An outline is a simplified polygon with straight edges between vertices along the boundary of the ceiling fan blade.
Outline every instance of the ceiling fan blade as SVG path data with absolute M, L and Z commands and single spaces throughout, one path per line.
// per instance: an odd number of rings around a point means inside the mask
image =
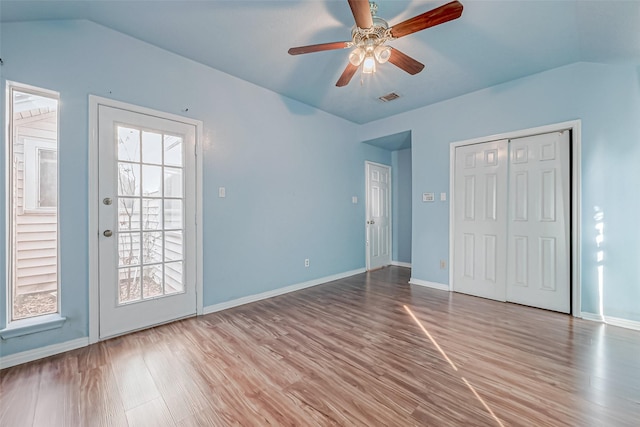
M 351 8 L 355 21 L 357 27 L 365 29 L 369 28 L 373 26 L 373 21 L 370 8 L 369 1 L 367 0 L 347 0 Z
M 343 41 L 345 42 L 334 42 L 303 46 L 290 48 L 287 52 L 291 55 L 296 55 L 316 52 L 323 51 L 340 49 L 344 49 L 349 47 L 349 42 Z
M 350 81 L 357 70 L 359 66 L 354 66 L 353 64 L 349 63 L 348 64 L 344 71 L 338 80 L 336 84 L 337 87 L 342 87 L 347 85 Z
M 391 27 L 391 33 L 394 38 L 398 38 L 456 19 L 460 17 L 464 8 L 461 3 L 457 1 L 454 1 L 437 8 L 416 16 Z
M 388 62 L 390 62 L 406 72 L 412 75 L 416 74 L 423 70 L 424 64 L 421 63 L 398 50 L 394 48 L 392 48 L 390 57 Z

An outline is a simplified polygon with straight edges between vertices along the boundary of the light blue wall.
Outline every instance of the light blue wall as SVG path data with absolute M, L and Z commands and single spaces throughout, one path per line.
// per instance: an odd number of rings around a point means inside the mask
M 60 224 L 62 300 L 62 314 L 69 319 L 61 329 L 11 339 L 0 342 L 0 356 L 88 336 L 88 95 L 94 94 L 204 121 L 204 306 L 365 267 L 364 161 L 392 164 L 389 151 L 358 143 L 356 125 L 207 67 L 87 21 L 46 21 L 29 23 L 3 23 L 1 29 L 2 95 L 7 79 L 60 92 Z M 1 150 L 0 189 L 6 190 L 4 150 Z M 0 202 L 0 221 L 5 222 L 4 192 Z M 0 301 L 0 322 L 5 323 L 5 301 Z M 218 186 L 226 187 L 226 199 L 217 198 Z M 0 260 L 0 277 L 6 277 L 6 265 Z M 3 226 L 0 236 L 4 243 L 7 237 Z M 304 268 L 304 258 L 310 258 L 311 266 Z M 351 196 L 357 196 L 360 202 L 352 205 Z M 6 260 L 3 247 L 1 260 Z
M 413 194 L 413 212 L 412 273 L 414 278 L 448 284 L 448 271 L 439 269 L 439 259 L 448 259 L 449 249 L 448 203 L 418 203 L 422 191 L 449 192 L 449 144 L 458 141 L 577 119 L 582 119 L 582 208 L 581 239 L 582 311 L 597 313 L 599 301 L 595 237 L 595 208 L 604 212 L 604 291 L 603 295 L 604 315 L 640 321 L 640 229 L 638 225 L 640 169 L 640 78 L 638 69 L 632 66 L 577 63 L 473 93 L 362 126 L 359 133 L 362 141 L 408 129 L 412 130 Z
M 405 263 L 411 263 L 411 211 L 412 209 L 411 198 L 412 179 L 411 174 L 411 149 L 405 149 L 392 152 L 392 186 L 393 210 L 392 215 L 393 229 L 392 260 Z
M 594 209 L 604 212 L 604 314 L 640 322 L 640 232 L 636 222 L 640 199 L 636 196 L 640 173 L 640 108 L 639 73 L 635 67 L 580 63 L 524 78 L 360 127 L 204 66 L 83 20 L 1 24 L 2 87 L 8 79 L 61 92 L 60 161 L 61 251 L 63 315 L 69 318 L 62 329 L 1 341 L 0 356 L 87 336 L 88 330 L 88 146 L 88 94 L 94 94 L 203 120 L 205 129 L 204 164 L 204 267 L 205 306 L 316 278 L 364 267 L 364 160 L 391 164 L 390 152 L 357 142 L 408 130 L 412 131 L 412 276 L 418 279 L 447 284 L 448 272 L 439 268 L 439 259 L 448 259 L 448 203 L 419 203 L 422 191 L 449 192 L 449 146 L 450 142 L 582 118 L 582 283 L 583 311 L 597 312 L 599 301 L 597 277 Z M 4 202 L 6 179 L 4 150 L 0 150 L 0 187 Z M 227 199 L 216 198 L 219 185 L 227 187 Z M 0 221 L 5 222 L 5 205 L 0 204 Z M 311 258 L 311 268 L 303 268 L 303 258 Z M 5 318 L 3 299 L 0 303 L 0 322 Z M 6 265 L 0 261 L 0 277 L 5 277 Z M 5 243 L 7 237 L 2 227 L 0 236 Z M 350 204 L 354 194 L 361 203 Z M 3 245 L 0 260 L 6 259 Z

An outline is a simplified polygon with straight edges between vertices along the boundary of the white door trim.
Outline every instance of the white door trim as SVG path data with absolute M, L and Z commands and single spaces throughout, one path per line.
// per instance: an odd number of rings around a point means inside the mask
M 370 216 L 369 205 L 369 186 L 368 165 L 372 165 L 389 169 L 389 246 L 390 262 L 393 258 L 393 220 L 392 216 L 393 208 L 392 174 L 392 166 L 370 161 L 365 161 L 365 219 L 365 243 L 364 241 L 366 263 L 365 267 L 366 271 L 370 271 L 370 252 L 367 243 L 367 236 L 368 230 L 366 222 Z
M 101 105 L 118 108 L 193 125 L 196 129 L 196 143 L 195 147 L 196 163 L 196 300 L 196 314 L 203 315 L 203 270 L 202 205 L 203 196 L 202 181 L 202 157 L 203 125 L 202 121 L 180 116 L 93 95 L 89 95 L 89 156 L 88 160 L 89 188 L 88 194 L 89 206 L 88 240 L 89 262 L 89 344 L 99 341 L 99 267 L 98 238 L 99 234 L 98 217 L 98 162 L 98 107 Z
M 581 293 L 580 262 L 581 236 L 580 232 L 581 214 L 581 119 L 509 132 L 450 143 L 450 179 L 449 183 L 450 193 L 450 199 L 449 222 L 450 226 L 449 241 L 449 291 L 453 291 L 453 268 L 455 224 L 454 220 L 455 206 L 454 188 L 455 166 L 455 148 L 462 146 L 487 142 L 504 139 L 511 139 L 566 130 L 570 130 L 572 135 L 571 142 L 571 278 L 571 315 L 579 318 L 581 311 Z

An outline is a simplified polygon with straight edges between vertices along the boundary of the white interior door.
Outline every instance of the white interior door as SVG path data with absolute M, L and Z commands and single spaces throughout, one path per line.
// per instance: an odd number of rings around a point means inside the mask
M 506 257 L 506 207 L 507 159 L 507 140 L 489 142 L 457 147 L 455 151 L 454 201 L 455 210 L 453 283 L 455 291 L 502 301 L 505 301 L 505 276 L 504 261 Z
M 569 238 L 570 220 L 569 131 L 563 131 L 510 140 L 508 259 L 507 257 L 507 300 L 532 306 L 566 313 L 570 313 L 570 270 Z
M 195 125 L 101 105 L 98 112 L 99 192 L 98 222 L 99 226 L 99 335 L 101 339 L 196 314 L 196 309 L 195 162 Z
M 366 162 L 366 182 L 367 192 L 366 209 L 367 225 L 366 236 L 367 270 L 372 270 L 386 266 L 391 264 L 391 209 L 390 211 L 391 198 L 390 167 L 369 162 Z

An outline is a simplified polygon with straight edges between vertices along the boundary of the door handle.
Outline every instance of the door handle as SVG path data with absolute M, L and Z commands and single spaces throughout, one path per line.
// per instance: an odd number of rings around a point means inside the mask
M 111 237 L 113 234 L 114 233 L 110 230 L 105 230 L 103 233 L 104 236 L 107 237 Z
M 106 205 L 111 205 L 112 203 L 112 199 L 107 197 L 103 199 L 103 204 Z
M 370 224 L 375 224 L 375 222 L 376 221 L 372 220 L 371 219 Z

